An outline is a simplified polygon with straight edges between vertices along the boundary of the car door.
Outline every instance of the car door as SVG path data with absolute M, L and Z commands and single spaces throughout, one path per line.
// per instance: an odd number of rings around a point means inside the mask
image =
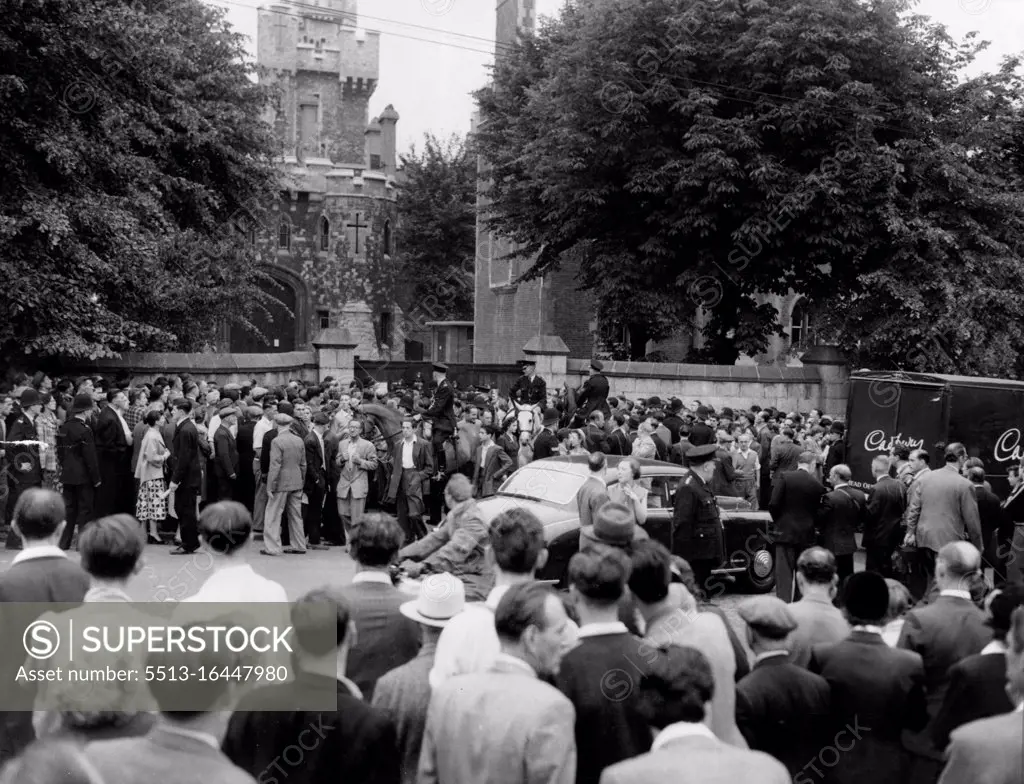
M 654 476 L 648 478 L 650 482 L 650 487 L 647 499 L 647 518 L 644 528 L 651 538 L 663 544 L 671 551 L 672 547 L 672 533 L 673 501 L 675 486 L 680 478 L 676 476 Z

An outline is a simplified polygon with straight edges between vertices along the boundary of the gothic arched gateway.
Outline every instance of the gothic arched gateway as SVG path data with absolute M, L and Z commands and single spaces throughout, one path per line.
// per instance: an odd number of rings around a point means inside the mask
M 260 289 L 280 301 L 263 305 L 270 315 L 255 307 L 249 317 L 262 333 L 266 342 L 259 337 L 240 326 L 231 326 L 229 348 L 232 353 L 273 353 L 303 350 L 307 341 L 306 333 L 308 298 L 305 285 L 298 276 L 286 269 L 275 267 L 264 270 L 273 279 L 273 283 L 261 282 Z

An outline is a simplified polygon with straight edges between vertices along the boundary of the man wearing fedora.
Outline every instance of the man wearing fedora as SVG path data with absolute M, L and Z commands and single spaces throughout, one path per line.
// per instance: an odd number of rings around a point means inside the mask
M 523 374 L 516 380 L 511 389 L 509 397 L 521 405 L 540 406 L 546 405 L 547 398 L 546 381 L 535 374 L 536 363 L 531 357 L 519 361 Z
M 57 446 L 67 523 L 62 532 L 59 544 L 62 549 L 69 550 L 76 529 L 80 530 L 94 519 L 94 503 L 95 491 L 100 485 L 101 479 L 93 432 L 88 421 L 94 409 L 94 403 L 91 393 L 82 393 L 75 396 L 68 418 L 58 431 Z
M 420 625 L 422 644 L 418 655 L 410 661 L 384 675 L 377 683 L 373 693 L 372 706 L 387 714 L 396 727 L 398 748 L 401 759 L 401 781 L 405 784 L 415 784 L 432 689 L 429 676 L 434 664 L 438 641 L 442 632 L 452 619 L 463 612 L 466 603 L 463 583 L 450 573 L 438 573 L 428 577 L 421 583 L 418 599 L 401 604 L 400 613 Z
M 558 455 L 559 442 L 555 433 L 559 422 L 559 412 L 553 408 L 549 408 L 544 411 L 542 422 L 542 430 L 535 438 L 533 444 L 533 460 L 539 460 Z
M 608 403 L 608 398 L 610 387 L 607 378 L 602 374 L 603 368 L 602 362 L 597 359 L 592 359 L 590 364 L 591 374 L 576 394 L 577 415 L 584 421 L 588 421 L 592 412 L 600 410 L 606 419 L 610 416 L 610 409 Z
M 8 510 L 12 514 L 20 495 L 30 487 L 42 487 L 43 473 L 38 446 L 27 444 L 7 447 L 9 484 Z M 27 441 L 36 442 L 38 438 L 34 420 L 42 409 L 42 401 L 36 389 L 29 388 L 22 392 L 20 398 L 20 411 L 12 416 L 8 423 L 8 433 L 7 438 L 8 442 Z M 5 547 L 9 550 L 22 550 L 20 538 L 13 529 L 9 532 Z

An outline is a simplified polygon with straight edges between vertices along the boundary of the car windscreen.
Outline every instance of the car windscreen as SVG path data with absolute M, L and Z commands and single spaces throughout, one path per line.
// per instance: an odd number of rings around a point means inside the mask
M 561 506 L 571 503 L 582 485 L 586 480 L 585 476 L 561 471 L 556 468 L 536 465 L 525 467 L 516 472 L 501 488 L 500 493 L 522 497 Z

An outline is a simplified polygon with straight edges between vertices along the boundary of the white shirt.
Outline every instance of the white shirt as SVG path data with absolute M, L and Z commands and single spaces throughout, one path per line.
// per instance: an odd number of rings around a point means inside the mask
M 253 451 L 262 449 L 262 443 L 266 433 L 274 427 L 274 423 L 263 416 L 254 426 L 253 437 Z
M 972 602 L 972 597 L 969 591 L 954 589 L 941 590 L 940 596 L 947 596 L 964 599 Z
M 355 574 L 352 580 L 352 584 L 367 583 L 378 583 L 392 585 L 394 584 L 389 574 L 381 571 L 363 571 Z
M 19 552 L 12 561 L 12 565 L 21 563 L 30 560 L 53 557 L 67 558 L 66 552 L 56 545 L 40 545 L 24 549 Z
M 288 598 L 284 588 L 278 583 L 263 577 L 255 572 L 250 564 L 242 562 L 223 566 L 215 570 L 202 585 L 196 594 L 183 600 L 184 602 L 257 603 L 288 603 Z
M 221 423 L 221 418 L 219 414 L 215 414 L 211 419 L 209 425 L 207 438 L 211 448 L 214 444 L 214 437 Z
M 656 751 L 674 741 L 691 737 L 699 737 L 715 739 L 714 733 L 703 723 L 677 722 L 662 729 L 655 738 L 651 747 L 652 752 Z
M 873 625 L 858 625 L 852 627 L 851 631 L 861 631 L 881 635 L 883 634 L 883 628 L 879 626 Z
M 980 653 L 981 655 L 998 654 L 1003 654 L 1007 653 L 1008 649 L 1006 644 L 997 640 L 993 640 L 984 647 Z
M 779 657 L 785 657 L 789 655 L 789 652 L 785 650 L 778 650 L 774 651 L 770 651 L 761 653 L 756 655 L 753 662 L 754 666 L 767 659 Z
M 125 419 L 119 410 L 111 408 L 118 418 L 122 426 L 126 439 L 127 443 L 129 446 L 133 445 L 133 435 L 130 428 L 129 428 Z
M 578 636 L 581 640 L 583 638 L 628 633 L 628 628 L 621 622 L 617 621 L 615 622 L 595 623 L 583 626 L 579 629 Z
M 403 469 L 410 469 L 415 468 L 413 457 L 413 448 L 415 443 L 415 439 L 411 441 L 403 441 L 402 446 L 402 465 Z
M 323 438 L 322 434 L 314 429 L 313 432 L 317 440 L 321 453 L 321 458 L 324 465 L 326 468 L 326 460 L 325 447 Z

